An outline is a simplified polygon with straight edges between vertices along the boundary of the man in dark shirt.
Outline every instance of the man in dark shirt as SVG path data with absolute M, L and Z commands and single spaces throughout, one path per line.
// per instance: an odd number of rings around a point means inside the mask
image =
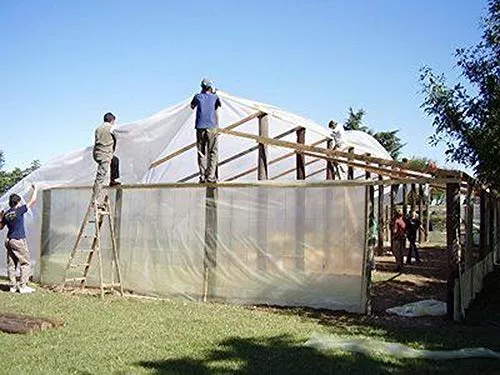
M 418 249 L 416 245 L 416 241 L 418 230 L 422 229 L 421 223 L 415 211 L 412 211 L 410 216 L 406 220 L 406 225 L 407 237 L 409 242 L 409 246 L 407 256 L 407 261 L 406 259 L 407 264 L 411 264 L 412 253 L 414 253 L 416 264 L 421 262 L 419 253 Z
M 8 232 L 5 242 L 5 246 L 7 250 L 7 257 L 8 275 L 10 286 L 10 292 L 14 293 L 18 291 L 23 294 L 31 293 L 36 290 L 27 285 L 31 272 L 30 255 L 26 240 L 26 235 L 24 223 L 24 216 L 36 201 L 37 192 L 36 187 L 32 185 L 32 194 L 28 204 L 21 204 L 21 197 L 16 194 L 12 194 L 9 198 L 9 208 L 5 213 L 1 211 L 0 230 L 7 226 Z M 16 269 L 19 264 L 20 268 L 20 281 L 18 286 L 16 279 Z
M 204 78 L 201 84 L 202 91 L 194 96 L 191 103 L 191 108 L 196 110 L 196 118 L 195 122 L 196 136 L 196 141 L 198 156 L 198 163 L 201 183 L 207 182 L 211 183 L 216 182 L 216 177 L 218 161 L 218 141 L 217 137 L 218 117 L 217 111 L 221 104 L 220 100 L 214 92 L 214 87 L 212 82 Z

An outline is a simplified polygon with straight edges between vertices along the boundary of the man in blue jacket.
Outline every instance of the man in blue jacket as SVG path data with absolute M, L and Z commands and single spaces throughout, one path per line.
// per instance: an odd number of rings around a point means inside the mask
M 200 175 L 200 183 L 208 182 L 212 183 L 216 182 L 217 175 L 218 155 L 218 142 L 217 138 L 218 118 L 217 110 L 221 105 L 220 99 L 214 92 L 214 88 L 213 84 L 210 80 L 204 79 L 201 83 L 201 92 L 195 95 L 191 103 L 191 108 L 196 110 L 196 118 L 195 122 L 196 136 L 196 141 L 198 156 L 198 163 Z
M 14 293 L 18 291 L 22 294 L 32 293 L 36 290 L 28 286 L 27 283 L 31 274 L 30 255 L 26 240 L 26 235 L 24 221 L 24 216 L 36 201 L 37 193 L 36 187 L 32 185 L 32 194 L 30 199 L 27 204 L 23 204 L 20 196 L 16 194 L 9 195 L 9 208 L 4 214 L 3 210 L 0 214 L 0 230 L 6 226 L 9 228 L 5 242 L 5 246 L 7 250 L 7 257 L 8 275 L 10 286 L 10 292 Z M 16 279 L 16 269 L 19 264 L 20 271 L 20 281 L 18 286 Z

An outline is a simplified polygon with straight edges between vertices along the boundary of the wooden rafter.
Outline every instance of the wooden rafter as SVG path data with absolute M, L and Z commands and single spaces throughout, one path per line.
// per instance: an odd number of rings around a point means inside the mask
M 196 147 L 196 143 L 192 143 L 187 145 L 164 157 L 155 161 L 150 165 L 150 169 L 154 168 L 164 163 L 185 152 L 195 147 Z M 224 130 L 230 131 L 230 130 L 235 128 L 260 116 L 264 115 L 264 112 L 258 111 L 224 128 L 220 128 L 219 131 Z

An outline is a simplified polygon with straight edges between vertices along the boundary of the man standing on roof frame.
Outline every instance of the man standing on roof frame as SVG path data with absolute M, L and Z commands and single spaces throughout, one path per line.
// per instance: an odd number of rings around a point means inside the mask
M 221 104 L 220 100 L 215 93 L 213 82 L 207 79 L 203 79 L 201 83 L 201 92 L 195 95 L 191 102 L 191 108 L 196 110 L 196 118 L 195 122 L 196 136 L 196 142 L 198 157 L 198 163 L 200 176 L 199 183 L 215 183 L 217 178 L 218 152 L 218 141 L 217 137 L 218 119 L 218 115 L 217 111 Z

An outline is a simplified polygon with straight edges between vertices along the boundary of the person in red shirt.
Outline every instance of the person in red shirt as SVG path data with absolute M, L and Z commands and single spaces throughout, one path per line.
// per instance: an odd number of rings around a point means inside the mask
M 402 271 L 403 267 L 403 256 L 406 245 L 406 223 L 403 217 L 402 211 L 397 209 L 396 213 L 396 217 L 393 226 L 394 246 L 393 253 L 395 257 L 397 265 L 397 272 Z

